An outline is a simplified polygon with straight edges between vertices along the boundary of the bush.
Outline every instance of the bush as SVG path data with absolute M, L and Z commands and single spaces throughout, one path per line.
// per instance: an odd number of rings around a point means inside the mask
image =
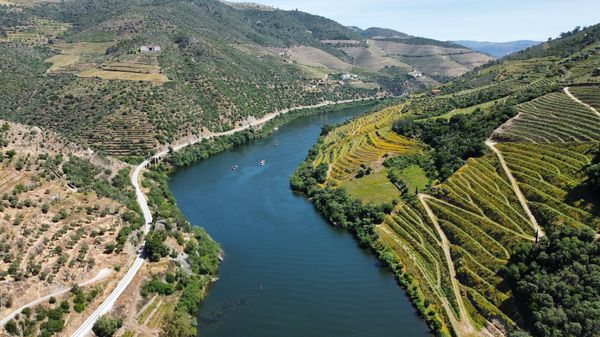
M 97 320 L 92 329 L 96 336 L 101 337 L 111 337 L 121 328 L 123 324 L 123 319 L 109 316 L 103 316 Z
M 19 334 L 19 330 L 17 325 L 14 319 L 11 319 L 6 323 L 4 327 L 7 333 L 13 336 L 15 336 Z

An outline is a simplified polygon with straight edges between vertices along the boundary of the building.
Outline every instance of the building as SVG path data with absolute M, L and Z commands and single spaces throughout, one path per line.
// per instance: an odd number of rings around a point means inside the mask
M 431 90 L 431 93 L 434 95 L 438 95 L 442 92 L 441 91 L 440 89 L 435 89 Z
M 154 45 L 143 45 L 145 46 L 141 46 L 139 49 L 140 52 L 158 52 L 161 50 L 160 46 Z
M 422 77 L 422 73 L 416 70 L 414 70 L 408 74 L 414 78 L 418 78 Z

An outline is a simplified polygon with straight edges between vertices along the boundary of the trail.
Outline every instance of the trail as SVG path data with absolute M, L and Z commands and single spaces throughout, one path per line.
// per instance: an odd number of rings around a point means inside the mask
M 144 258 L 141 253 L 136 259 L 133 264 L 125 275 L 110 294 L 73 334 L 72 337 L 83 337 L 88 335 L 97 320 L 112 309 L 113 305 L 128 286 L 144 263 Z M 285 114 L 292 111 L 317 108 L 326 106 L 343 104 L 376 99 L 376 97 L 369 97 L 365 98 L 337 101 L 333 102 L 327 101 L 313 105 L 301 106 L 285 109 L 271 113 L 256 121 L 225 132 L 215 133 L 205 136 L 200 136 L 192 140 L 178 144 L 173 144 L 171 147 L 173 151 L 177 151 L 186 147 L 200 142 L 205 139 L 209 139 L 222 136 L 227 136 L 267 122 L 278 116 Z M 169 152 L 169 146 L 153 156 L 146 159 L 133 170 L 131 177 L 131 183 L 135 190 L 137 201 L 143 213 L 145 221 L 145 225 L 143 229 L 145 236 L 149 231 L 153 220 L 151 212 L 144 195 L 139 185 L 139 178 L 141 171 L 149 165 L 153 160 L 158 160 Z M 143 241 L 142 246 L 146 243 Z
M 456 318 L 451 308 L 446 308 L 453 327 L 459 336 L 466 336 L 475 335 L 477 330 L 475 329 L 470 321 L 469 315 L 462 298 L 460 290 L 460 286 L 456 278 L 456 271 L 451 257 L 450 244 L 446 236 L 438 222 L 437 218 L 425 200 L 432 197 L 425 194 L 419 193 L 418 197 L 425 209 L 428 216 L 431 220 L 440 238 L 450 276 L 454 293 L 459 307 L 459 318 Z M 481 333 L 486 334 L 486 332 L 482 332 Z
M 38 305 L 47 301 L 52 297 L 57 297 L 69 292 L 72 289 L 69 287 L 67 288 L 63 288 L 55 292 L 42 297 L 28 303 L 20 307 L 9 314 L 3 318 L 0 322 L 0 327 L 4 326 L 7 322 L 14 318 L 17 314 L 21 313 L 23 309 L 31 307 Z M 98 272 L 98 274 L 93 278 L 78 284 L 81 288 L 82 287 L 89 285 L 102 280 L 106 278 L 113 273 L 111 269 L 103 269 Z
M 538 239 L 546 235 L 545 234 L 541 226 L 537 222 L 527 203 L 527 201 L 520 188 L 517 182 L 509 168 L 501 152 L 495 147 L 496 143 L 488 139 L 484 142 L 497 156 L 504 171 L 509 180 L 516 195 L 522 207 L 526 213 L 534 229 L 536 230 Z
M 600 112 L 595 109 L 595 108 L 588 104 L 583 102 L 576 97 L 570 92 L 570 88 L 568 87 L 564 87 L 563 90 L 571 99 L 580 104 L 587 107 L 599 117 L 600 117 Z

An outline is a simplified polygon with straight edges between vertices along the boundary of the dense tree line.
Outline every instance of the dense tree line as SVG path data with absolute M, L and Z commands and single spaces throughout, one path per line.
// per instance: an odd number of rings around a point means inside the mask
M 511 104 L 497 104 L 488 111 L 478 110 L 470 114 L 453 116 L 449 120 L 441 119 L 435 119 L 420 121 L 410 118 L 404 119 L 394 124 L 393 130 L 399 134 L 407 137 L 418 138 L 431 147 L 434 164 L 442 180 L 447 178 L 464 164 L 466 159 L 483 155 L 486 148 L 484 142 L 497 127 L 516 115 L 516 107 Z
M 597 337 L 600 330 L 600 242 L 596 241 L 594 231 L 587 229 L 577 229 L 566 226 L 558 228 L 554 228 L 537 245 L 525 245 L 515 251 L 507 268 L 507 277 L 513 287 L 517 300 L 526 319 L 527 326 L 535 337 Z
M 584 47 L 600 41 L 600 25 L 599 24 L 583 29 L 576 27 L 572 31 L 561 33 L 560 38 L 552 40 L 550 40 L 546 43 L 531 47 L 517 53 L 511 55 L 507 58 L 511 60 L 517 59 L 521 60 L 539 57 L 558 56 L 563 57 L 567 57 L 576 52 L 580 51 Z

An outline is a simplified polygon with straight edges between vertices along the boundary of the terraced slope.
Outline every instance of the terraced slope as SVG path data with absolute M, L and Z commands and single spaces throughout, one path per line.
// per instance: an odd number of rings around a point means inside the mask
M 519 184 L 537 218 L 543 223 L 554 224 L 563 224 L 575 227 L 590 227 L 596 231 L 600 231 L 600 219 L 597 214 L 593 214 L 592 204 L 579 196 L 572 186 L 578 186 L 586 179 L 582 171 L 591 161 L 593 150 L 597 147 L 597 143 L 569 144 L 538 144 L 504 143 L 498 145 L 506 160 L 509 167 Z
M 400 108 L 392 107 L 362 118 L 357 119 L 335 130 L 327 135 L 324 141 L 323 150 L 313 163 L 316 167 L 321 164 L 329 165 L 328 180 L 334 183 L 352 179 L 360 169 L 368 166 L 376 169 L 381 166 L 381 162 L 386 157 L 396 156 L 400 154 L 414 153 L 421 150 L 415 141 L 398 135 L 384 126 L 388 124 L 400 114 Z M 379 165 L 372 165 L 377 162 Z
M 569 92 L 584 103 L 588 105 L 597 110 L 600 110 L 600 87 L 596 86 L 585 86 L 581 87 L 575 87 L 569 88 Z
M 549 94 L 518 106 L 519 114 L 494 132 L 494 138 L 498 140 L 549 143 L 582 142 L 600 140 L 600 116 L 596 115 L 592 110 L 574 101 L 563 92 Z
M 535 232 L 524 211 L 520 206 L 517 197 L 499 163 L 495 155 L 488 155 L 482 158 L 472 159 L 445 182 L 435 187 L 433 195 L 422 199 L 432 211 L 443 232 L 451 244 L 450 249 L 464 301 L 468 304 L 469 315 L 482 327 L 490 317 L 498 316 L 509 322 L 513 320 L 499 308 L 503 307 L 510 312 L 512 317 L 516 317 L 516 309 L 510 299 L 511 295 L 510 290 L 502 286 L 503 279 L 498 275 L 510 257 L 510 251 L 521 241 L 535 241 Z
M 328 164 L 329 172 L 324 188 L 341 188 L 351 185 L 350 195 L 366 202 L 374 200 L 368 194 L 352 192 L 376 179 L 358 178 L 370 169 L 375 172 L 385 163 L 389 182 L 399 187 L 392 207 L 383 207 L 386 211 L 392 209 L 375 228 L 379 241 L 387 249 L 382 258 L 389 263 L 390 253 L 402 267 L 398 277 L 419 309 L 426 316 L 439 314 L 443 327 L 432 331 L 440 335 L 450 331 L 459 336 L 508 336 L 515 327 L 527 328 L 524 318 L 528 315 L 519 311 L 505 268 L 520 244 L 535 243 L 558 226 L 589 228 L 600 232 L 600 214 L 597 197 L 591 192 L 586 171 L 596 154 L 600 140 L 600 79 L 596 73 L 581 71 L 600 61 L 597 44 L 600 39 L 600 26 L 596 26 L 481 68 L 443 86 L 440 94 L 425 92 L 411 95 L 403 104 L 358 119 L 331 131 L 319 147 L 312 163 L 315 170 L 323 170 L 323 164 Z M 402 169 L 414 164 L 427 174 L 430 183 L 415 192 L 404 183 L 408 178 Z M 408 148 L 388 152 L 381 150 L 396 143 L 389 121 L 395 121 L 393 130 L 403 135 L 402 142 Z M 372 186 L 364 186 L 362 192 L 385 193 Z M 463 167 L 447 166 L 457 158 L 465 161 Z

